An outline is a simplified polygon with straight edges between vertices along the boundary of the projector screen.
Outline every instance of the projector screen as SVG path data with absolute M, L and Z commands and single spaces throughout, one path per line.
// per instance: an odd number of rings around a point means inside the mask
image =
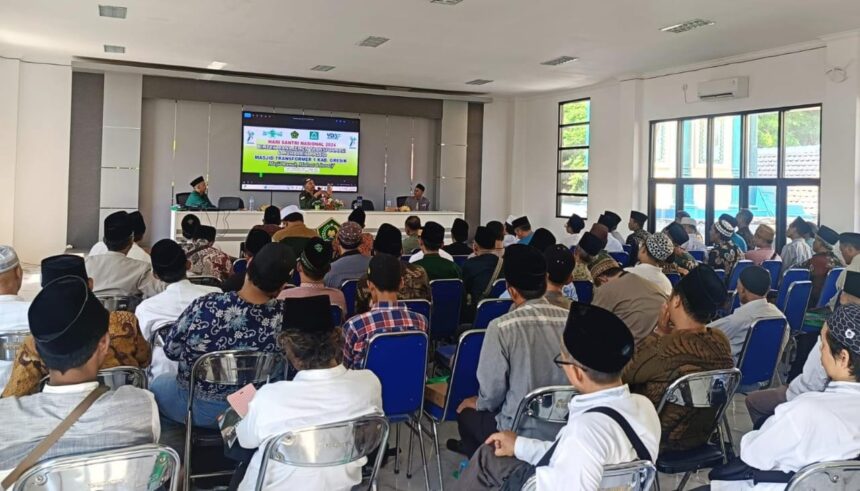
M 241 190 L 286 191 L 301 191 L 306 179 L 311 177 L 319 188 L 331 184 L 334 191 L 347 192 L 357 192 L 358 186 L 360 121 L 356 119 L 278 114 L 242 111 L 242 141 Z

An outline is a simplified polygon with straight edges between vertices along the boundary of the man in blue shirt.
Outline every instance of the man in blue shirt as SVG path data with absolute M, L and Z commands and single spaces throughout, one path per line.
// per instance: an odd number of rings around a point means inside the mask
M 534 234 L 531 229 L 531 225 L 527 216 L 522 216 L 522 217 L 515 219 L 511 224 L 519 244 L 529 245 Z

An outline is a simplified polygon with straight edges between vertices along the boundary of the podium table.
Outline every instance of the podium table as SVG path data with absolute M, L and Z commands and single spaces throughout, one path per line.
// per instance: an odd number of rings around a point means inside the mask
M 240 244 L 244 241 L 249 230 L 254 226 L 262 223 L 263 211 L 241 211 L 205 210 L 203 211 L 171 211 L 171 236 L 174 240 L 182 235 L 181 226 L 182 218 L 189 214 L 195 214 L 200 220 L 201 224 L 214 227 L 217 231 L 216 246 L 233 257 L 238 257 Z M 366 214 L 366 224 L 365 231 L 375 235 L 378 228 L 384 223 L 389 223 L 403 232 L 405 219 L 412 215 L 420 217 L 422 224 L 428 221 L 434 221 L 446 228 L 446 243 L 450 241 L 450 229 L 456 218 L 463 218 L 463 213 L 450 211 L 400 212 L 369 211 Z M 316 229 L 331 218 L 341 224 L 346 221 L 352 209 L 334 210 L 304 210 L 304 224 L 310 228 Z

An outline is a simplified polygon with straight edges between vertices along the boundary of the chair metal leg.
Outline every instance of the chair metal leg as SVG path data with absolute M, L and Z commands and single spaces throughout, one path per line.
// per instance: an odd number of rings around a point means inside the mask
M 407 460 L 407 471 L 406 473 L 407 479 L 411 479 L 412 475 L 411 467 L 413 451 L 413 441 L 414 433 L 417 429 L 413 426 L 410 426 L 409 422 L 407 422 L 407 427 L 410 431 L 409 432 L 408 455 Z M 413 420 L 412 425 L 416 424 Z
M 193 424 L 192 413 L 190 405 L 186 416 L 186 420 L 185 448 L 183 457 L 185 466 L 184 481 L 184 485 L 183 489 L 189 491 L 191 490 L 191 476 L 192 472 L 191 457 L 191 444 Z
M 437 467 L 439 482 L 439 489 L 444 491 L 443 475 L 442 474 L 441 458 L 436 421 L 431 419 L 432 434 L 434 443 L 437 461 Z
M 661 491 L 659 479 L 660 475 L 659 471 L 655 473 L 654 484 L 654 489 L 657 491 Z
M 423 442 L 422 428 L 419 416 L 416 420 L 418 439 L 418 443 L 420 447 L 425 483 L 425 490 L 430 491 L 429 470 L 427 462 L 426 451 Z M 410 466 L 411 464 L 411 432 L 410 434 Z M 436 444 L 437 454 L 438 452 L 438 438 Z M 440 490 L 442 485 L 440 480 Z
M 687 483 L 692 473 L 692 471 L 687 471 L 689 472 L 685 473 L 676 491 L 683 491 L 683 490 Z
M 723 450 L 727 460 L 731 460 L 736 455 L 735 453 L 732 432 L 727 416 L 724 413 L 723 418 L 723 423 L 725 435 L 725 440 L 720 443 L 724 446 Z
M 401 424 L 399 423 L 395 425 L 395 449 L 394 470 L 394 474 L 399 474 L 400 468 L 399 464 L 400 440 L 400 430 Z

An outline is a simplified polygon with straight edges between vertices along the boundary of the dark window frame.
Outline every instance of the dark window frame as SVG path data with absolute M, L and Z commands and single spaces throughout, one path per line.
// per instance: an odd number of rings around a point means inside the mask
M 588 198 L 589 193 L 564 193 L 559 191 L 561 182 L 560 180 L 563 175 L 574 174 L 585 174 L 588 179 L 591 165 L 591 155 L 590 151 L 591 135 L 592 114 L 591 107 L 591 97 L 586 97 L 570 100 L 562 101 L 558 103 L 557 124 L 557 154 L 555 204 L 555 214 L 557 218 L 568 218 L 568 215 L 561 215 L 561 200 L 563 196 L 571 196 Z M 588 150 L 588 167 L 584 170 L 561 170 L 562 162 L 561 157 L 563 150 L 584 150 Z M 582 122 L 562 124 L 562 114 L 563 106 L 573 103 L 584 102 L 589 102 L 589 114 L 588 121 Z M 562 139 L 562 129 L 577 126 L 588 126 L 588 145 L 563 146 Z M 582 217 L 587 220 L 587 215 Z

